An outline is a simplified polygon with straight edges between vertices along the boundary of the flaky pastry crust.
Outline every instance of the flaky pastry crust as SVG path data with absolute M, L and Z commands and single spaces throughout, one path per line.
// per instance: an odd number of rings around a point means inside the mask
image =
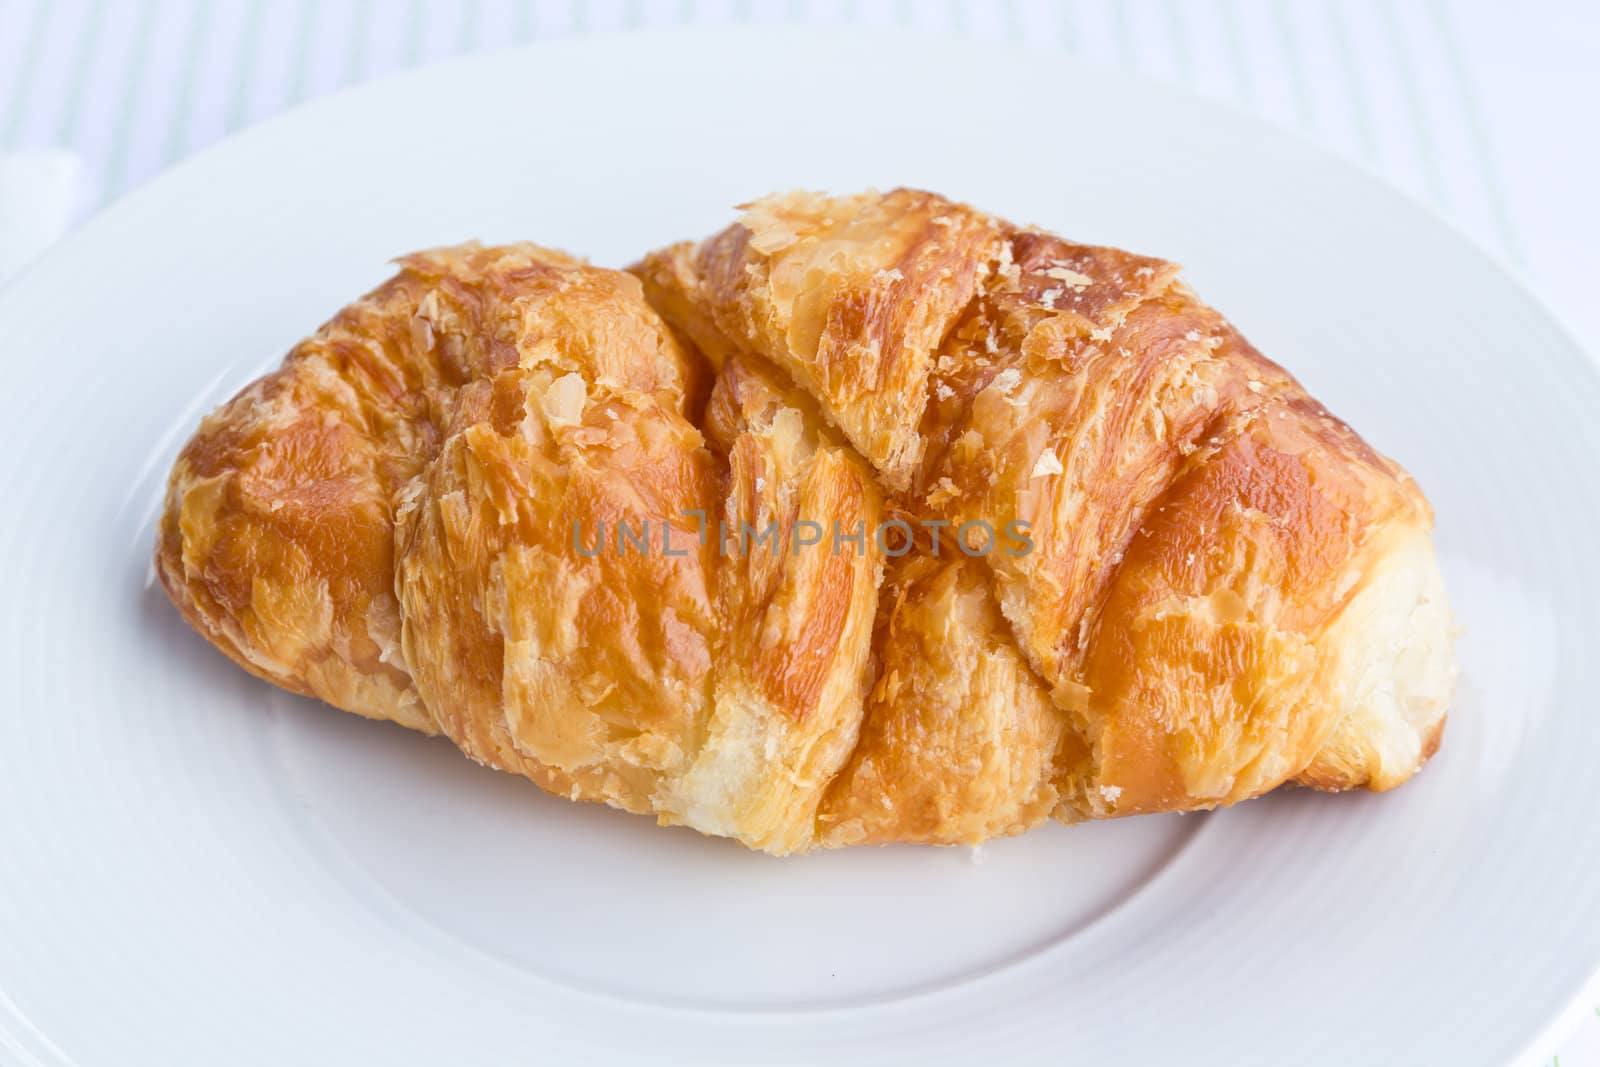
M 353 712 L 446 736 L 469 756 L 573 799 L 599 801 L 778 853 L 867 842 L 973 843 L 1060 821 L 1225 806 L 1291 782 L 1326 790 L 1393 788 L 1437 749 L 1454 676 L 1450 617 L 1431 542 L 1431 511 L 1412 479 L 1327 412 L 1182 283 L 1173 264 L 1019 228 L 928 192 L 899 190 L 845 198 L 793 193 L 760 200 L 710 240 L 662 249 L 625 274 L 530 245 L 441 249 L 404 258 L 396 277 L 348 308 L 203 423 L 172 469 L 155 558 L 162 585 L 192 626 L 250 672 Z

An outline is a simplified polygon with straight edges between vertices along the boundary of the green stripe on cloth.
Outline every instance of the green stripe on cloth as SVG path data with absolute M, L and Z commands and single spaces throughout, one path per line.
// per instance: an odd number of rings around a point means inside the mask
M 87 24 L 79 40 L 71 70 L 72 78 L 68 87 L 58 128 L 57 141 L 63 145 L 77 148 L 81 131 L 85 85 L 93 68 L 91 62 L 105 23 L 105 0 L 94 0 L 88 11 Z
M 1138 48 L 1135 29 L 1132 19 L 1130 5 L 1123 3 L 1112 4 L 1112 19 L 1118 54 L 1124 66 L 1133 71 L 1138 71 Z
M 1506 200 L 1494 162 L 1487 133 L 1475 89 L 1454 34 L 1453 28 L 1440 3 L 1435 0 L 1429 8 L 1467 123 L 1469 139 L 1503 252 L 1519 266 L 1526 266 L 1526 259 L 1506 205 Z
M 1238 21 L 1237 14 L 1231 6 L 1222 7 L 1221 20 L 1224 32 L 1225 47 L 1230 57 L 1230 67 L 1233 73 L 1240 99 L 1254 105 L 1257 94 L 1249 55 L 1245 45 L 1243 31 Z
M 1312 95 L 1305 74 L 1300 44 L 1288 5 L 1276 3 L 1271 6 L 1273 21 L 1283 49 L 1286 63 L 1289 69 L 1296 114 L 1302 126 L 1309 129 L 1317 125 Z
M 107 158 L 105 173 L 107 177 L 106 189 L 114 194 L 122 191 L 126 183 L 126 171 L 130 157 L 131 139 L 135 124 L 134 113 L 150 47 L 151 34 L 156 20 L 156 5 L 142 5 L 135 29 L 131 53 L 120 99 L 111 148 Z
M 255 45 L 260 36 L 264 7 L 264 0 L 250 0 L 245 21 L 241 29 L 235 65 L 235 77 L 230 96 L 230 104 L 227 116 L 227 128 L 230 132 L 239 128 L 243 123 L 246 116 L 249 89 L 253 81 L 258 53 Z
M 352 26 L 345 61 L 343 84 L 352 84 L 363 80 L 366 69 L 366 48 L 371 16 L 371 0 L 356 0 L 352 15 Z
M 425 21 L 422 0 L 411 0 L 408 12 L 407 29 L 403 53 L 403 64 L 408 67 L 416 65 L 421 57 Z
M 175 87 L 174 109 L 169 125 L 167 147 L 163 157 L 168 165 L 176 161 L 188 146 L 188 131 L 192 116 L 194 89 L 203 43 L 209 30 L 211 4 L 204 0 L 197 0 L 193 10 L 186 35 L 181 71 Z
M 0 126 L 0 147 L 8 147 L 14 144 L 21 129 L 24 116 L 23 102 L 32 98 L 32 87 L 37 75 L 41 55 L 44 50 L 42 43 L 47 34 L 52 9 L 48 3 L 36 3 L 28 8 L 30 16 L 19 36 L 21 40 L 34 42 L 34 47 L 25 47 L 16 83 L 12 86 L 5 121 Z
M 1392 7 L 1382 6 L 1381 10 L 1387 36 L 1390 42 L 1393 56 L 1400 78 L 1413 140 L 1416 146 L 1430 198 L 1441 207 L 1449 208 L 1449 192 L 1442 175 L 1421 89 L 1416 79 L 1409 44 Z
M 1061 46 L 1070 51 L 1075 50 L 1080 42 L 1080 36 L 1075 16 L 1069 5 L 1064 2 L 1054 6 L 1056 17 L 1056 37 Z
M 456 51 L 461 52 L 469 51 L 476 47 L 479 21 L 479 6 L 476 0 L 462 0 L 459 4 L 460 19 L 457 28 Z
M 1007 41 L 1015 44 L 1024 42 L 1026 35 L 1019 7 L 1018 0 L 1005 0 L 1003 7 L 1003 15 Z
M 1369 161 L 1375 161 L 1378 155 L 1378 147 L 1372 115 L 1358 67 L 1355 50 L 1347 27 L 1337 4 L 1329 6 L 1330 33 L 1339 56 L 1341 69 L 1346 81 L 1358 138 L 1363 156 Z
M 1186 83 L 1193 85 L 1196 80 L 1196 71 L 1193 58 L 1191 37 L 1181 4 L 1176 0 L 1167 0 L 1164 6 L 1169 24 L 1173 51 L 1179 75 Z
M 286 106 L 291 106 L 303 100 L 306 94 L 316 5 L 304 0 L 297 5 L 292 61 L 291 59 L 285 93 Z

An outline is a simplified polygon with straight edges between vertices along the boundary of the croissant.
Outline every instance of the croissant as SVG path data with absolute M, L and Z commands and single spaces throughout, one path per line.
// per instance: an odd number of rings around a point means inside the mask
M 1323 408 L 1182 283 L 1175 264 L 1026 230 L 927 192 L 904 190 L 844 197 L 789 193 L 754 202 L 734 225 L 701 243 L 671 246 L 618 273 L 534 245 L 463 246 L 407 256 L 395 277 L 347 308 L 202 423 L 171 472 L 156 548 L 156 570 L 170 599 L 197 631 L 251 673 L 349 711 L 447 737 L 471 758 L 575 800 L 599 801 L 778 854 L 864 842 L 976 843 L 1041 824 L 1228 805 L 1282 786 L 1385 790 L 1406 781 L 1438 748 L 1454 675 L 1451 617 L 1431 543 L 1432 511 L 1413 480 Z

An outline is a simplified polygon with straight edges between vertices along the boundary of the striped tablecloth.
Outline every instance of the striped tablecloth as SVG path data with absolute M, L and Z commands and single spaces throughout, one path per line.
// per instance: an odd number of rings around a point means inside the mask
M 0 0 L 0 151 L 65 148 L 80 156 L 84 178 L 75 211 L 84 214 L 217 139 L 308 99 L 403 68 L 521 42 L 642 26 L 799 22 L 932 30 L 1045 45 L 1215 97 L 1292 129 L 1383 177 L 1456 225 L 1540 292 L 1592 352 L 1600 352 L 1600 303 L 1592 294 L 1600 245 L 1600 212 L 1591 207 L 1600 149 L 1592 112 L 1600 90 L 1600 4 L 1286 1 L 1002 0 L 986 3 L 901 0 L 457 0 Z M 1600 1067 L 1600 994 L 1585 1023 L 1537 1063 Z

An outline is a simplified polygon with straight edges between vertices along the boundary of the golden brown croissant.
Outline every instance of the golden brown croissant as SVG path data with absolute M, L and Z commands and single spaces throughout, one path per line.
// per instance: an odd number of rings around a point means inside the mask
M 167 593 L 198 631 L 254 674 L 360 714 L 446 735 L 469 756 L 577 800 L 597 800 L 776 853 L 865 842 L 974 843 L 1042 822 L 1225 806 L 1291 782 L 1323 789 L 1390 788 L 1408 779 L 1437 748 L 1452 682 L 1451 622 L 1430 539 L 1431 511 L 1412 480 L 1327 412 L 1178 280 L 1174 264 L 1020 229 L 929 193 L 903 190 L 844 198 L 794 194 L 763 199 L 718 236 L 654 253 L 628 275 L 532 246 L 451 248 L 404 258 L 399 275 L 347 309 L 202 424 L 172 470 L 155 560 Z

